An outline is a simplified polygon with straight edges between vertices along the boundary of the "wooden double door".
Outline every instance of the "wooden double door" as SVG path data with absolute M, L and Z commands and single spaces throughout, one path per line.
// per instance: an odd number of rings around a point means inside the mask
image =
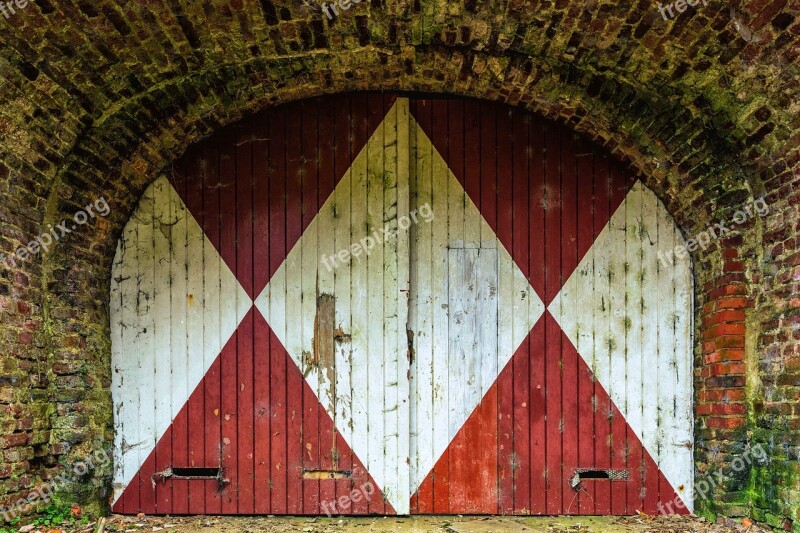
M 114 511 L 124 513 L 173 514 L 625 514 L 659 511 L 659 503 L 692 501 L 691 275 L 688 259 L 658 260 L 684 241 L 658 197 L 595 146 L 559 126 L 518 109 L 475 101 L 355 94 L 283 105 L 226 129 L 187 152 L 171 175 L 159 178 L 148 188 L 120 239 L 111 284 L 112 369 L 115 428 Z

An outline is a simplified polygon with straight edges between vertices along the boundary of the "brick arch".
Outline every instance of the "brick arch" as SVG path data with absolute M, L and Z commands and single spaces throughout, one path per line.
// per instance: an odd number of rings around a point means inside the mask
M 405 72 L 407 58 L 388 58 L 379 52 L 363 51 L 359 71 L 347 71 L 340 81 L 330 81 L 328 74 L 342 58 L 331 55 L 322 60 L 305 59 L 310 63 L 287 80 L 274 79 L 288 67 L 280 61 L 266 62 L 260 59 L 238 66 L 222 65 L 194 76 L 182 77 L 133 96 L 100 123 L 93 126 L 66 156 L 50 187 L 50 202 L 55 202 L 65 191 L 110 189 L 128 199 L 124 215 L 129 215 L 142 191 L 193 143 L 234 122 L 275 105 L 328 94 L 352 91 L 406 92 L 466 96 L 518 106 L 564 124 L 608 149 L 614 156 L 630 165 L 668 204 L 684 228 L 690 229 L 697 211 L 710 214 L 718 202 L 704 193 L 720 181 L 738 179 L 747 181 L 747 190 L 756 191 L 763 188 L 757 177 L 758 162 L 741 159 L 740 131 L 721 132 L 703 110 L 681 104 L 691 98 L 690 94 L 677 95 L 674 103 L 665 103 L 648 88 L 611 75 L 595 74 L 592 70 L 546 58 L 521 58 L 445 49 L 428 51 L 426 56 L 415 58 L 414 72 Z M 500 60 L 508 62 L 506 70 L 516 74 L 501 81 L 488 70 L 481 70 L 477 87 L 453 85 L 446 79 L 420 79 L 419 74 L 441 62 L 488 64 Z M 213 83 L 226 79 L 225 94 L 214 93 Z M 222 106 L 216 100 L 235 90 L 237 95 Z M 531 77 L 547 78 L 539 87 L 526 83 Z M 119 169 L 120 179 L 108 179 L 110 169 Z M 54 221 L 64 214 L 57 210 L 49 216 Z M 111 157 L 101 158 L 95 154 L 107 150 Z M 386 77 L 385 72 L 398 72 L 397 78 Z M 261 80 L 258 86 L 248 86 L 254 78 Z M 262 90 L 266 83 L 273 83 L 270 91 Z
M 144 161 L 137 158 L 138 153 L 134 152 L 128 161 L 122 163 L 123 168 L 135 169 L 131 177 L 138 180 L 131 183 L 121 180 L 115 183 L 110 181 L 109 185 L 126 186 L 124 199 L 130 203 L 121 204 L 118 199 L 115 204 L 117 211 L 114 215 L 114 220 L 109 231 L 98 235 L 107 242 L 97 241 L 97 250 L 103 250 L 104 255 L 114 251 L 118 233 L 117 224 L 126 222 L 129 216 L 127 210 L 136 208 L 140 194 L 138 188 L 147 186 L 150 182 L 150 176 L 157 176 L 170 171 L 170 167 L 166 165 L 160 168 L 155 168 L 151 171 L 143 168 L 134 168 L 138 161 Z M 635 141 L 624 139 L 620 140 L 607 130 L 599 130 L 589 123 L 584 123 L 582 129 L 572 128 L 597 140 L 602 140 L 606 134 L 611 138 L 605 144 L 621 158 L 624 154 L 629 153 L 627 160 L 633 167 L 637 169 L 636 161 L 643 167 L 647 165 L 648 170 L 657 168 L 636 151 L 624 152 L 625 146 L 634 145 Z M 98 291 L 103 299 L 107 298 L 108 276 L 106 269 L 110 267 L 111 258 L 105 256 L 100 268 L 92 269 L 86 264 L 74 263 L 68 277 L 78 279 L 86 275 L 86 281 L 102 279 Z M 669 174 L 665 172 L 665 181 L 661 182 L 655 180 L 652 175 L 637 170 L 638 174 L 643 177 L 649 186 L 656 188 L 673 208 L 677 205 L 682 207 L 682 198 L 675 196 L 670 197 L 670 190 L 665 188 L 665 183 L 671 186 Z M 528 109 L 538 109 L 540 113 L 549 116 L 569 125 L 569 116 L 557 107 L 546 107 L 542 101 L 538 101 L 536 107 L 528 105 Z M 183 146 L 190 143 L 193 139 L 192 134 L 187 134 L 182 144 L 176 144 L 174 150 L 165 161 L 171 164 L 173 160 L 181 155 Z M 69 253 L 69 248 L 56 251 L 50 259 L 53 265 L 63 264 Z M 235 124 L 241 113 L 240 109 L 234 108 L 230 110 L 229 123 L 224 125 L 220 123 L 216 128 L 222 128 Z M 149 144 L 159 145 L 165 138 L 178 136 L 175 131 L 164 130 L 155 140 L 151 139 Z M 101 365 L 100 376 L 107 376 L 110 369 L 106 368 L 108 361 L 104 356 Z M 53 301 L 64 301 L 63 297 L 56 286 L 52 294 Z M 252 112 L 270 107 L 270 102 L 260 102 L 258 108 Z M 79 309 L 87 308 L 88 302 L 75 301 Z M 307 91 L 303 96 L 308 97 L 323 93 Z M 718 257 L 722 257 L 722 249 L 714 252 Z M 253 106 L 252 102 L 242 102 L 243 106 Z M 683 211 L 682 216 L 691 218 L 691 214 Z M 277 102 L 288 102 L 288 99 L 277 98 Z M 400 86 L 401 90 L 410 90 L 409 86 Z M 703 335 L 701 330 L 694 335 L 699 338 Z M 107 332 L 96 332 L 106 338 Z M 86 301 L 95 295 L 86 294 Z M 58 213 L 56 218 L 63 216 L 66 213 Z M 147 146 L 141 146 L 139 150 L 146 150 Z M 661 157 L 668 157 L 666 153 L 661 153 Z M 547 109 L 547 113 L 542 113 L 543 109 Z M 103 321 L 107 323 L 107 318 L 103 317 Z M 703 320 L 698 314 L 698 321 Z M 105 391 L 105 382 L 102 389 Z M 118 194 L 115 198 L 121 198 Z

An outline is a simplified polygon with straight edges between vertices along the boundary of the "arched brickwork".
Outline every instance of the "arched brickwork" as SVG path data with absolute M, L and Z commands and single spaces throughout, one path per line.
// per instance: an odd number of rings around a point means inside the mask
M 319 10 L 297 2 L 215 1 L 159 5 L 71 2 L 57 5 L 41 0 L 0 23 L 0 135 L 0 249 L 6 254 L 102 195 L 113 212 L 87 231 L 74 233 L 36 259 L 0 272 L 1 343 L 0 408 L 4 454 L 0 470 L 0 502 L 20 497 L 63 464 L 69 464 L 111 441 L 107 302 L 111 260 L 121 230 L 146 186 L 166 171 L 190 144 L 246 115 L 277 104 L 318 95 L 357 90 L 408 91 L 465 95 L 522 106 L 564 123 L 591 138 L 631 165 L 663 200 L 689 238 L 713 223 L 729 220 L 745 204 L 764 194 L 771 213 L 738 227 L 729 237 L 693 254 L 697 293 L 696 333 L 697 457 L 699 474 L 723 469 L 725 481 L 699 509 L 735 515 L 753 514 L 781 525 L 785 517 L 800 523 L 798 388 L 800 384 L 798 257 L 799 149 L 800 11 L 783 1 L 754 2 L 736 7 L 698 4 L 667 23 L 650 2 L 417 2 L 378 0 L 358 4 L 331 23 Z M 730 461 L 755 443 L 770 443 L 771 463 L 734 473 Z M 76 484 L 78 500 L 98 503 L 108 482 L 108 469 L 98 468 L 88 484 Z

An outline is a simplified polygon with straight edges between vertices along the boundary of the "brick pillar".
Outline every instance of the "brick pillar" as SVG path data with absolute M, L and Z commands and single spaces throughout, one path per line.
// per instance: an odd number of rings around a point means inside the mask
M 717 430 L 735 430 L 746 426 L 745 369 L 745 309 L 753 306 L 744 272 L 744 264 L 739 260 L 737 247 L 730 247 L 723 250 L 723 274 L 705 284 L 705 291 L 709 301 L 703 306 L 701 327 L 703 364 L 700 373 L 698 401 L 696 407 L 696 415 L 706 428 Z
M 719 513 L 730 516 L 743 516 L 749 514 L 747 491 L 747 472 L 733 467 L 732 463 L 742 456 L 748 445 L 748 427 L 747 368 L 745 346 L 747 329 L 746 322 L 747 310 L 753 307 L 750 286 L 745 274 L 745 266 L 739 255 L 743 239 L 737 235 L 721 241 L 721 258 L 723 263 L 721 273 L 706 282 L 702 291 L 706 298 L 700 317 L 701 356 L 697 362 L 695 385 L 697 389 L 697 401 L 695 407 L 698 439 L 695 457 L 697 467 L 695 509 L 703 513 Z

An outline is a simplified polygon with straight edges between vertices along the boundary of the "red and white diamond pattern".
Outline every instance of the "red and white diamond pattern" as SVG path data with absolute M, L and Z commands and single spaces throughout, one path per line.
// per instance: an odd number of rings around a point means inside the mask
M 659 256 L 683 244 L 683 240 L 667 211 L 654 194 L 637 181 L 559 293 L 548 308 L 597 380 L 609 394 L 631 428 L 684 502 L 693 502 L 693 473 L 691 448 L 686 444 L 693 442 L 691 382 L 691 312 L 691 272 L 688 256 L 677 259 L 675 266 L 659 264 Z M 639 241 L 645 245 L 633 247 L 625 244 Z M 681 280 L 676 286 L 671 282 L 677 277 Z
M 408 328 L 414 332 L 415 358 L 408 368 L 406 336 L 397 335 L 398 327 L 404 334 L 406 319 L 398 320 L 398 308 L 406 306 L 407 285 L 395 282 L 408 257 L 399 252 L 398 241 L 409 238 L 397 224 L 404 214 L 376 219 L 388 225 L 392 236 L 376 244 L 365 256 L 351 259 L 331 272 L 324 266 L 327 255 L 318 245 L 326 228 L 349 224 L 344 248 L 383 233 L 372 222 L 369 202 L 344 202 L 358 194 L 357 190 L 398 190 L 380 174 L 368 172 L 368 168 L 385 168 L 383 145 L 396 142 L 386 134 L 398 130 L 397 116 L 407 116 L 407 109 L 392 109 L 255 303 L 290 354 L 356 454 L 367 462 L 369 470 L 398 514 L 409 513 L 409 500 L 526 336 L 544 311 L 544 305 L 512 259 L 418 125 L 411 119 L 418 151 L 432 154 L 431 166 L 445 171 L 417 176 L 414 208 L 429 206 L 434 217 L 427 221 L 417 216 L 412 246 L 426 249 L 436 266 L 411 289 L 413 303 Z M 335 351 L 335 362 L 329 372 L 309 372 L 304 356 L 315 352 L 317 314 L 313 306 L 301 312 L 301 302 L 315 302 L 327 286 L 337 301 L 365 302 L 370 311 L 336 316 L 336 326 L 351 332 L 348 344 Z M 410 373 L 414 390 L 408 398 L 408 388 L 400 399 L 397 394 L 398 380 Z M 394 193 L 379 199 L 378 214 L 386 215 L 398 198 Z M 376 377 L 351 387 L 351 381 L 365 365 Z M 473 229 L 451 239 L 448 230 L 457 220 Z M 374 271 L 391 273 L 391 282 L 369 280 Z M 342 276 L 350 282 L 334 290 L 335 276 Z M 377 347 L 370 337 L 372 331 L 380 332 Z M 387 444 L 405 453 L 385 453 Z M 448 324 L 444 334 L 438 333 L 436 324 Z M 436 335 L 446 336 L 443 343 L 436 342 Z M 450 374 L 439 372 L 437 367 L 451 370 Z
M 154 454 L 197 392 L 202 379 L 231 352 L 235 360 L 237 331 L 245 323 L 276 337 L 303 378 L 303 390 L 313 392 L 343 440 L 389 502 L 385 512 L 409 513 L 411 496 L 428 490 L 437 461 L 484 415 L 485 399 L 504 384 L 513 358 L 532 357 L 527 347 L 548 320 L 555 320 L 669 482 L 683 500 L 691 503 L 691 420 L 690 316 L 691 298 L 688 260 L 666 273 L 655 261 L 656 253 L 682 241 L 669 215 L 652 193 L 637 182 L 612 212 L 608 223 L 546 309 L 540 282 L 521 270 L 509 251 L 514 248 L 482 215 L 471 190 L 449 167 L 401 99 L 388 113 L 282 262 L 253 302 L 195 216 L 167 179 L 153 183 L 126 229 L 114 265 L 112 289 L 112 352 L 116 439 L 115 501 L 131 488 L 136 475 L 147 481 L 156 470 Z M 372 233 L 381 224 L 392 226 L 397 236 L 377 245 L 370 254 L 329 272 L 321 261 Z M 368 170 L 397 161 L 398 138 L 408 133 L 416 140 L 415 201 L 402 207 L 410 185 L 400 171 L 379 175 Z M 322 318 L 341 334 L 329 360 L 321 359 L 316 340 Z M 436 217 L 407 231 L 396 228 L 399 217 L 427 203 Z M 410 277 L 404 262 L 408 255 L 431 263 L 428 275 Z M 660 295 L 661 278 L 686 283 L 680 294 Z M 414 335 L 414 362 L 408 362 L 406 326 Z M 321 316 L 328 295 L 334 302 L 331 316 Z M 626 244 L 634 241 L 654 244 L 646 252 Z M 654 304 L 667 296 L 673 309 Z M 652 390 L 633 385 L 652 381 Z M 452 236 L 454 221 L 461 229 Z
M 155 181 L 144 194 L 137 212 L 126 227 L 117 252 L 111 286 L 112 346 L 112 391 L 115 407 L 115 501 L 130 483 L 194 391 L 251 308 L 252 301 L 167 179 L 162 177 Z

